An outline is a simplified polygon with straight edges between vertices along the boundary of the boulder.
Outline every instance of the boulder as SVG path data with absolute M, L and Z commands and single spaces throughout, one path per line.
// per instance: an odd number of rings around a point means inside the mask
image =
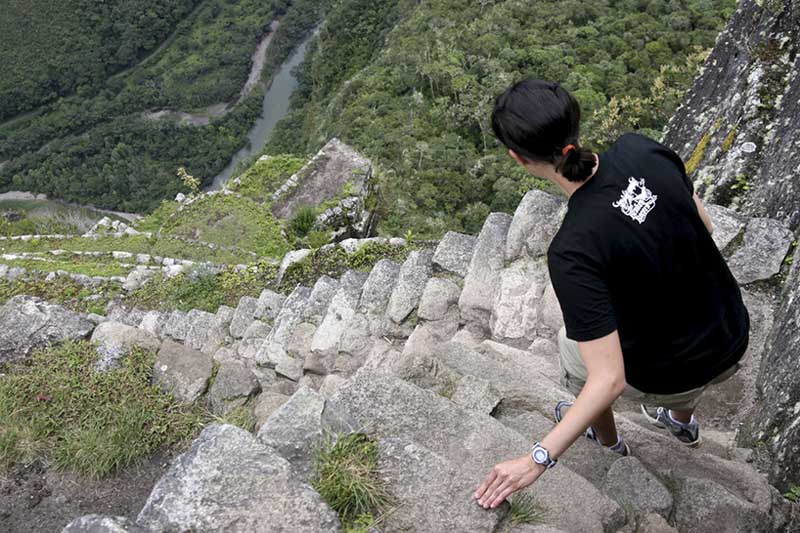
M 316 282 L 309 297 L 309 300 L 303 312 L 303 320 L 315 325 L 319 325 L 325 316 L 330 303 L 339 286 L 339 281 L 327 275 L 322 275 Z
M 135 346 L 150 351 L 159 350 L 160 342 L 157 337 L 143 330 L 117 322 L 106 321 L 97 326 L 92 335 L 91 341 L 97 344 L 97 351 L 98 357 L 95 367 L 98 371 L 106 371 L 117 366 L 122 358 L 126 356 Z
M 505 249 L 505 259 L 510 262 L 524 256 L 534 258 L 545 255 L 552 239 L 555 235 L 559 228 L 565 206 L 565 202 L 561 199 L 537 189 L 533 189 L 526 193 L 518 205 L 508 231 Z
M 131 271 L 127 276 L 122 285 L 123 290 L 130 292 L 140 288 L 155 275 L 156 271 L 143 266 L 139 266 Z
M 526 257 L 514 262 L 499 272 L 499 282 L 489 324 L 493 338 L 506 339 L 528 345 L 536 336 L 539 324 L 539 309 L 543 301 L 543 295 L 548 282 L 547 264 L 544 258 L 534 259 Z
M 491 313 L 493 309 L 495 296 L 499 290 L 500 282 L 500 272 L 504 266 L 506 237 L 512 218 L 504 213 L 491 213 L 487 218 L 477 238 L 475 248 L 459 299 L 459 306 L 463 318 L 474 327 L 480 330 L 488 330 Z
M 247 329 L 255 319 L 257 309 L 259 304 L 257 299 L 249 296 L 243 296 L 239 301 L 231 321 L 230 322 L 230 335 L 238 340 L 243 337 Z
M 370 313 L 379 314 L 383 314 L 399 277 L 401 266 L 398 264 L 388 259 L 380 259 L 373 267 L 362 289 L 359 305 L 359 309 Z
M 261 390 L 260 384 L 253 373 L 240 361 L 231 360 L 221 363 L 209 392 L 209 398 L 213 412 L 220 414 L 224 414 L 247 403 L 250 399 Z
M 742 285 L 756 281 L 768 279 L 778 273 L 793 241 L 793 234 L 784 224 L 776 220 L 764 218 L 754 218 L 749 221 L 745 229 L 743 245 L 727 260 L 730 268 L 737 280 Z
M 329 532 L 341 531 L 337 516 L 310 485 L 300 480 L 290 464 L 270 447 L 262 444 L 251 434 L 235 426 L 214 424 L 204 429 L 189 450 L 176 459 L 168 471 L 156 484 L 136 521 L 146 528 L 157 532 L 176 531 L 239 532 L 259 531 L 265 528 L 296 532 Z
M 353 432 L 358 426 L 356 422 L 342 406 L 333 405 L 320 394 L 307 387 L 303 386 L 296 391 L 290 399 L 269 416 L 258 432 L 259 440 L 274 449 L 291 463 L 304 477 L 311 473 L 313 453 L 323 442 L 323 437 L 330 433 L 334 435 Z
M 165 340 L 161 345 L 153 371 L 153 380 L 163 391 L 173 394 L 176 399 L 184 403 L 192 403 L 205 392 L 212 374 L 213 367 L 211 358 L 201 352 L 189 348 L 169 340 Z
M 442 238 L 437 246 L 432 259 L 433 268 L 436 271 L 453 273 L 463 278 L 467 275 L 470 262 L 472 258 L 477 240 L 475 236 L 448 231 Z
M 145 529 L 140 527 L 125 517 L 119 516 L 110 516 L 91 514 L 79 517 L 68 524 L 65 528 L 61 530 L 61 533 L 146 533 Z
M 277 317 L 282 306 L 286 299 L 285 295 L 272 291 L 268 289 L 264 289 L 259 295 L 256 315 L 256 318 L 271 322 Z
M 433 392 L 424 390 L 391 375 L 362 369 L 334 393 L 330 402 L 347 410 L 364 424 L 367 434 L 379 439 L 401 439 L 436 452 L 440 456 L 451 460 L 460 474 L 471 480 L 471 485 L 458 483 L 447 494 L 451 502 L 471 501 L 472 494 L 494 464 L 529 453 L 531 442 L 488 415 L 463 408 Z M 566 469 L 554 468 L 532 485 L 530 491 L 547 510 L 549 523 L 566 531 L 599 532 L 615 529 L 624 523 L 625 515 L 620 507 L 601 493 L 587 481 Z M 408 471 L 407 483 L 415 484 L 420 498 L 432 495 L 440 487 L 441 479 L 433 479 L 425 469 L 406 456 L 401 463 Z M 427 510 L 432 513 L 447 513 L 446 509 L 438 507 Z M 580 507 L 581 513 L 573 512 Z
M 287 356 L 286 351 L 294 329 L 302 320 L 302 314 L 311 292 L 310 288 L 298 285 L 287 298 L 273 324 L 272 329 L 264 343 L 255 356 L 257 363 L 265 365 L 270 363 L 273 367 L 280 360 Z
M 411 312 L 418 304 L 426 283 L 432 273 L 431 263 L 433 254 L 432 250 L 412 250 L 401 267 L 397 283 L 390 297 L 387 307 L 387 316 L 397 324 L 402 323 Z
M 60 306 L 51 304 L 39 298 L 22 295 L 11 297 L 0 309 L 0 363 L 25 359 L 37 348 L 67 340 L 77 340 L 86 338 L 96 326 L 92 322 L 75 313 Z
M 717 246 L 722 252 L 734 239 L 740 235 L 746 224 L 747 219 L 734 210 L 710 203 L 704 205 L 711 219 L 713 228 L 712 237 Z
M 485 414 L 491 414 L 495 407 L 500 403 L 501 397 L 488 381 L 479 377 L 468 375 L 463 375 L 455 385 L 455 391 L 452 396 L 453 402 L 465 408 L 475 410 Z
M 186 313 L 182 311 L 174 310 L 169 315 L 163 328 L 162 334 L 176 341 L 184 341 L 187 333 L 189 329 L 190 323 L 187 319 Z
M 256 431 L 260 430 L 264 423 L 278 408 L 289 400 L 290 396 L 276 392 L 264 391 L 256 397 L 254 405 L 254 414 L 256 422 L 255 427 Z
M 167 314 L 157 311 L 149 311 L 144 316 L 138 326 L 141 329 L 157 337 L 161 337 L 168 318 Z
M 187 347 L 196 350 L 202 350 L 209 338 L 209 335 L 215 323 L 215 315 L 208 312 L 196 309 L 191 309 L 186 316 L 186 321 L 190 324 L 186 333 L 185 343 Z
M 476 486 L 475 480 L 461 469 L 457 459 L 443 455 L 412 441 L 398 437 L 381 439 L 378 444 L 378 468 L 380 477 L 389 489 L 396 502 L 392 512 L 387 514 L 384 527 L 386 531 L 452 532 L 482 531 L 498 531 L 498 526 L 508 511 L 507 504 L 489 511 L 477 504 L 473 496 Z
M 417 314 L 421 318 L 427 320 L 437 320 L 443 318 L 451 305 L 457 304 L 461 289 L 457 284 L 450 280 L 442 278 L 433 277 L 428 280 L 422 293 Z
M 290 266 L 303 260 L 312 253 L 312 249 L 301 249 L 289 251 L 285 254 L 281 262 L 276 280 L 277 285 L 281 283 L 287 270 Z
M 608 471 L 603 491 L 623 506 L 629 507 L 641 514 L 656 513 L 668 519 L 673 506 L 673 496 L 660 480 L 648 470 L 642 464 L 636 457 L 628 456 L 621 458 L 613 463 Z
M 271 331 L 271 327 L 265 323 L 259 320 L 254 320 L 247 328 L 244 332 L 241 340 L 238 346 L 238 354 L 242 359 L 253 360 L 257 352 Z

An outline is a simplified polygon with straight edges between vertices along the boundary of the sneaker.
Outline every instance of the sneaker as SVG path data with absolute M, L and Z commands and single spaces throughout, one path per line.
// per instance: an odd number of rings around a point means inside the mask
M 699 424 L 696 418 L 692 415 L 690 422 L 685 424 L 677 421 L 671 416 L 671 411 L 663 407 L 649 408 L 641 403 L 641 411 L 654 425 L 660 428 L 667 429 L 684 445 L 688 447 L 697 447 L 703 442 L 699 434 Z
M 593 441 L 599 445 L 607 448 L 623 456 L 628 456 L 631 452 L 630 448 L 628 445 L 620 435 L 618 435 L 618 439 L 616 444 L 610 446 L 606 446 L 601 443 L 596 435 L 593 427 L 589 426 L 585 433 L 585 437 Z M 555 419 L 558 424 L 562 419 L 562 410 L 565 408 L 571 407 L 574 403 L 566 401 L 559 401 L 555 408 Z

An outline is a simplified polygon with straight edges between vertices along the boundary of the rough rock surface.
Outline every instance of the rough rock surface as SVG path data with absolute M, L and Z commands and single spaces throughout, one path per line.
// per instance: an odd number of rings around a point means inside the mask
M 300 387 L 291 398 L 268 417 L 259 430 L 258 437 L 263 443 L 274 449 L 282 456 L 291 462 L 294 468 L 305 475 L 310 474 L 312 455 L 315 447 L 320 445 L 326 433 L 348 433 L 357 429 L 357 424 L 342 407 L 333 405 L 321 395 L 308 387 Z
M 399 324 L 405 319 L 418 304 L 426 283 L 432 272 L 431 262 L 433 254 L 433 250 L 413 250 L 402 265 L 400 271 L 398 281 L 390 297 L 387 308 L 387 314 L 390 319 Z
M 709 203 L 704 205 L 712 221 L 713 230 L 712 237 L 720 251 L 724 250 L 736 237 L 740 235 L 746 224 L 746 218 L 735 211 L 731 209 Z
M 546 254 L 550 242 L 559 228 L 561 219 L 561 212 L 565 204 L 563 200 L 540 190 L 535 189 L 526 193 L 515 211 L 513 219 L 508 231 L 504 258 L 510 262 L 526 255 L 534 258 Z
M 215 378 L 209 392 L 209 398 L 212 409 L 215 413 L 224 414 L 237 407 L 244 405 L 250 398 L 261 390 L 261 386 L 253 373 L 240 361 L 233 360 L 223 362 L 219 367 Z
M 500 280 L 500 272 L 504 266 L 506 237 L 512 218 L 504 213 L 491 213 L 487 218 L 477 238 L 475 248 L 459 299 L 459 307 L 465 320 L 472 323 L 479 329 L 488 330 L 490 316 L 492 311 L 494 298 L 499 288 Z
M 90 514 L 78 518 L 69 523 L 60 533 L 144 533 L 147 531 L 140 527 L 125 517 Z
M 229 425 L 212 425 L 204 429 L 188 451 L 176 459 L 170 469 L 155 486 L 136 521 L 143 526 L 157 532 L 176 531 L 247 532 L 268 529 L 286 532 L 307 532 L 340 531 L 339 519 L 311 486 L 299 479 L 289 463 L 271 448 L 260 443 L 255 437 L 243 430 Z
M 384 312 L 389 301 L 390 297 L 399 277 L 401 266 L 393 261 L 386 259 L 381 259 L 373 267 L 363 287 L 359 305 L 359 308 L 371 313 L 379 314 Z
M 200 352 L 171 341 L 165 340 L 161 345 L 154 367 L 153 380 L 166 392 L 170 392 L 180 401 L 187 403 L 193 402 L 207 389 L 213 367 L 211 358 Z
M 796 230 L 800 223 L 800 192 L 796 171 L 800 163 L 800 130 L 796 126 L 800 113 L 800 4 L 797 0 L 770 1 L 743 0 L 719 37 L 713 50 L 681 107 L 670 120 L 663 142 L 672 147 L 688 162 L 694 156 L 698 163 L 696 171 L 692 175 L 696 188 L 707 200 L 724 205 L 730 202 L 749 215 L 774 217 L 783 220 Z M 750 190 L 743 196 L 742 182 Z
M 779 272 L 783 261 L 789 251 L 793 238 L 792 232 L 781 222 L 773 219 L 755 218 L 748 222 L 745 230 L 743 245 L 729 258 L 728 263 L 732 272 L 740 284 L 745 284 L 755 281 L 768 279 Z
M 475 236 L 448 231 L 441 239 L 436 249 L 432 260 L 434 269 L 438 271 L 450 272 L 465 278 L 467 274 L 477 240 Z
M 86 338 L 96 326 L 92 322 L 73 312 L 35 297 L 20 295 L 8 300 L 0 309 L 0 363 L 27 358 L 34 349 L 65 340 L 76 340 Z
M 427 320 L 438 320 L 444 317 L 450 306 L 457 303 L 461 289 L 455 282 L 447 279 L 434 277 L 429 279 L 421 296 L 417 313 L 420 318 Z
M 668 519 L 673 505 L 673 498 L 668 489 L 650 472 L 642 464 L 636 457 L 629 456 L 621 458 L 613 463 L 607 474 L 604 491 L 623 506 L 629 505 L 641 513 L 655 512 Z
M 745 427 L 740 431 L 738 439 L 741 444 L 752 446 L 762 441 L 772 453 L 773 461 L 769 472 L 770 480 L 783 490 L 788 490 L 790 484 L 797 483 L 800 478 L 800 247 L 795 252 L 791 271 L 782 296 L 782 303 L 775 317 L 775 325 L 769 337 L 758 379 L 757 396 L 754 408 L 748 417 Z
M 159 350 L 160 342 L 157 337 L 143 330 L 117 322 L 106 321 L 98 325 L 91 337 L 91 341 L 97 343 L 97 349 L 98 359 L 96 363 L 96 369 L 100 371 L 106 371 L 118 365 L 121 359 L 129 353 L 135 346 L 151 351 Z

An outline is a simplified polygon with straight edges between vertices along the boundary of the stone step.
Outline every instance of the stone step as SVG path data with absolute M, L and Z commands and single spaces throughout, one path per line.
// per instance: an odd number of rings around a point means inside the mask
M 390 488 L 399 485 L 406 488 L 400 495 L 400 507 L 406 509 L 404 517 L 414 513 L 427 514 L 432 523 L 457 523 L 458 516 L 471 506 L 478 507 L 472 495 L 493 465 L 499 462 L 523 455 L 529 451 L 530 441 L 486 414 L 463 408 L 446 398 L 384 372 L 362 369 L 332 395 L 331 403 L 350 412 L 370 435 L 381 440 L 392 453 L 389 461 L 403 478 L 390 484 Z M 618 505 L 603 495 L 589 482 L 567 468 L 554 468 L 529 488 L 537 503 L 545 509 L 546 523 L 568 531 L 598 531 L 612 530 L 625 524 L 625 513 Z M 447 495 L 450 505 L 428 506 L 428 495 L 446 490 L 440 480 L 456 474 L 464 477 L 453 484 Z M 387 528 L 394 531 L 393 518 L 389 514 Z M 496 511 L 485 511 L 499 521 Z M 436 468 L 441 475 L 429 472 L 429 468 Z

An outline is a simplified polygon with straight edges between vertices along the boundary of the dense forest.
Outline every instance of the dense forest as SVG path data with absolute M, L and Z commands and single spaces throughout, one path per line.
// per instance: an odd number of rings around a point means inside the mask
M 207 184 L 245 142 L 246 134 L 260 112 L 264 87 L 259 87 L 231 111 L 203 126 L 183 125 L 171 120 L 146 120 L 143 111 L 172 108 L 202 114 L 206 106 L 235 102 L 248 76 L 253 51 L 276 17 L 282 21 L 270 47 L 263 76 L 267 80 L 290 52 L 320 22 L 324 3 L 317 0 L 239 0 L 208 0 L 201 2 L 184 18 L 148 41 L 148 49 L 157 49 L 133 67 L 108 76 L 142 56 L 130 56 L 127 64 L 92 48 L 108 40 L 107 51 L 114 47 L 127 50 L 143 40 L 135 31 L 126 32 L 119 21 L 121 35 L 115 40 L 107 35 L 107 27 L 95 23 L 96 16 L 80 17 L 83 0 L 60 2 L 40 0 L 14 12 L 17 26 L 27 19 L 42 19 L 59 38 L 71 42 L 75 34 L 87 34 L 62 50 L 59 61 L 76 66 L 76 73 L 88 71 L 81 66 L 86 63 L 97 67 L 76 87 L 58 72 L 32 60 L 30 49 L 39 47 L 41 56 L 47 40 L 27 45 L 22 35 L 15 37 L 5 59 L 33 86 L 59 85 L 57 94 L 39 95 L 34 90 L 28 94 L 28 102 L 48 102 L 37 109 L 0 125 L 0 189 L 26 189 L 77 202 L 128 211 L 147 211 L 156 207 L 161 199 L 172 196 L 183 187 L 175 172 L 182 165 Z M 139 3 L 116 0 L 104 3 L 113 11 L 144 13 L 155 8 L 155 3 L 135 7 Z M 17 101 L 16 89 L 0 93 L 0 101 Z M 51 21 L 50 13 L 64 9 L 73 15 Z M 80 53 L 84 46 L 94 50 L 87 58 Z M 193 3 L 182 2 L 188 7 L 179 12 L 185 15 Z M 12 24 L 4 16 L 2 24 Z
M 170 109 L 201 113 L 210 105 L 234 101 L 247 75 L 252 49 L 276 16 L 282 22 L 269 51 L 266 78 L 324 17 L 325 22 L 297 73 L 299 84 L 289 115 L 280 123 L 266 152 L 307 156 L 335 135 L 366 153 L 379 165 L 383 233 L 435 237 L 450 229 L 475 233 L 490 210 L 512 211 L 526 190 L 543 184 L 515 167 L 491 135 L 489 117 L 494 97 L 521 77 L 534 76 L 560 81 L 577 96 L 583 107 L 583 142 L 600 151 L 622 131 L 637 130 L 657 138 L 736 4 L 734 0 L 600 0 L 596 2 L 525 0 L 217 0 L 170 2 L 160 25 L 147 26 L 143 13 L 160 13 L 157 1 L 135 10 L 136 3 L 113 0 L 102 4 L 120 16 L 112 31 L 95 21 L 63 17 L 51 30 L 68 36 L 83 30 L 82 46 L 100 46 L 103 59 L 90 59 L 67 47 L 59 51 L 63 61 L 94 64 L 79 84 L 33 59 L 22 34 L 13 38 L 9 59 L 16 73 L 38 89 L 41 80 L 58 89 L 42 95 L 32 90 L 8 109 L 20 111 L 43 102 L 47 103 L 0 126 L 0 190 L 27 189 L 74 201 L 130 211 L 148 211 L 183 188 L 174 171 L 181 165 L 207 185 L 238 149 L 259 112 L 262 94 L 258 89 L 232 111 L 202 127 L 143 119 L 144 110 Z M 53 8 L 74 12 L 83 2 L 36 0 L 26 13 Z M 16 6 L 17 25 L 21 19 L 20 0 L 0 0 Z M 17 94 L 4 89 L 2 100 L 18 100 Z M 48 42 L 41 38 L 32 47 L 41 50 Z
M 657 137 L 702 63 L 705 54 L 736 5 L 734 0 L 599 0 L 595 2 L 520 0 L 400 0 L 341 0 L 329 11 L 327 22 L 300 73 L 301 86 L 293 101 L 293 111 L 283 120 L 266 151 L 308 154 L 334 135 L 373 156 L 383 169 L 384 214 L 381 231 L 397 235 L 409 228 L 423 236 L 437 236 L 449 229 L 477 232 L 489 211 L 513 211 L 524 192 L 538 183 L 515 167 L 494 139 L 488 122 L 494 97 L 514 82 L 529 75 L 559 81 L 576 95 L 583 107 L 583 139 L 590 145 L 601 150 L 622 131 L 635 130 Z

